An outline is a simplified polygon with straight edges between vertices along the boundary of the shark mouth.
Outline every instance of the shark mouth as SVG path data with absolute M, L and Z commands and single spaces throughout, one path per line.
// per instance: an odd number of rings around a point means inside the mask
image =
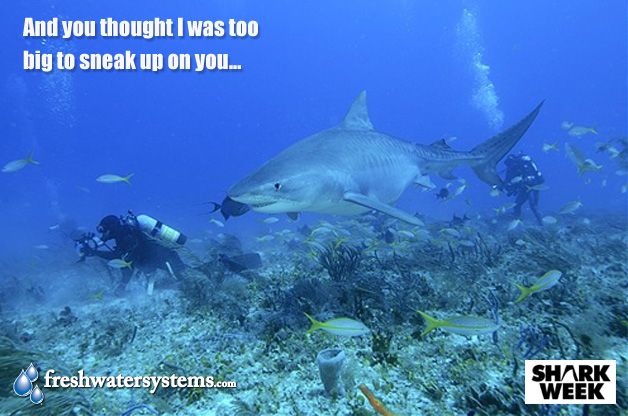
M 269 202 L 263 202 L 247 204 L 254 208 L 260 208 L 272 205 L 276 203 L 276 201 L 273 201 Z

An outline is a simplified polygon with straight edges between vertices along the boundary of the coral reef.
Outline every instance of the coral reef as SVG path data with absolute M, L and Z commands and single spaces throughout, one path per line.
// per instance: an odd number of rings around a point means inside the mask
M 215 244 L 170 287 L 156 286 L 155 293 L 148 297 L 141 281 L 132 281 L 128 297 L 110 298 L 108 284 L 90 289 L 100 294 L 41 308 L 15 320 L 9 303 L 4 303 L 0 324 L 0 413 L 7 414 L 32 411 L 8 389 L 21 368 L 34 359 L 44 368 L 59 368 L 68 375 L 80 367 L 88 374 L 212 375 L 218 380 L 237 380 L 236 389 L 159 389 L 152 395 L 145 389 L 95 390 L 85 397 L 70 391 L 44 390 L 49 414 L 137 415 L 144 414 L 188 415 L 223 414 L 260 415 L 269 414 L 340 414 L 373 415 L 378 406 L 398 414 L 451 415 L 582 415 L 582 406 L 534 406 L 523 404 L 523 364 L 525 359 L 615 359 L 618 365 L 618 407 L 587 406 L 589 415 L 605 416 L 626 410 L 627 321 L 628 311 L 624 297 L 628 290 L 625 234 L 610 217 L 591 217 L 591 225 L 582 228 L 578 216 L 551 227 L 527 227 L 513 236 L 494 231 L 505 224 L 471 220 L 460 226 L 429 221 L 424 228 L 403 229 L 380 218 L 364 218 L 320 226 L 314 237 L 291 230 L 276 233 L 272 245 L 262 242 L 252 246 L 264 261 L 258 270 L 229 271 L 217 260 L 222 253 L 232 256 L 243 251 L 232 237 Z M 498 330 L 486 336 L 463 336 L 437 330 L 422 338 L 423 323 L 416 310 L 438 311 L 436 316 L 465 315 L 487 318 L 499 324 Z M 321 331 L 306 335 L 308 324 L 304 311 L 323 320 L 344 316 L 362 321 L 371 331 L 362 337 L 339 338 Z M 529 285 L 550 269 L 560 270 L 564 275 L 556 286 L 514 304 L 517 293 L 515 283 Z M 344 366 L 321 385 L 323 364 L 312 359 L 316 352 L 333 351 L 332 357 L 344 356 Z M 381 240 L 382 228 L 397 235 L 392 243 Z M 373 399 L 364 396 L 357 385 L 367 385 Z

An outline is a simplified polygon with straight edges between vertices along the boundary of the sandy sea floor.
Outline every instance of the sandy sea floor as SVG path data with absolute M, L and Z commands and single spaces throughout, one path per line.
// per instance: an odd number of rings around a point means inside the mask
M 148 296 L 144 279 L 134 279 L 123 296 L 114 296 L 110 273 L 94 261 L 65 270 L 57 265 L 34 273 L 33 279 L 42 289 L 42 300 L 28 310 L 16 310 L 16 301 L 34 295 L 16 287 L 2 289 L 14 299 L 4 298 L 1 311 L 0 414 L 190 415 L 377 415 L 357 386 L 364 383 L 389 410 L 399 415 L 500 415 L 584 415 L 582 406 L 526 406 L 523 401 L 524 359 L 616 359 L 618 406 L 592 406 L 586 410 L 592 415 L 618 415 L 626 411 L 626 372 L 628 324 L 625 217 L 595 217 L 567 216 L 546 227 L 523 225 L 507 233 L 508 221 L 470 220 L 458 225 L 426 221 L 426 227 L 410 228 L 377 218 L 318 224 L 306 230 L 276 228 L 246 249 L 262 253 L 263 267 L 238 273 L 229 272 L 216 260 L 219 253 L 241 250 L 226 236 L 198 238 L 194 250 L 195 268 L 175 281 L 167 275 L 158 277 L 154 292 Z M 31 359 L 44 371 L 51 368 L 70 375 L 82 368 L 86 375 L 200 375 L 237 383 L 237 387 L 221 389 L 158 389 L 154 395 L 146 389 L 43 389 L 46 399 L 41 409 L 11 394 L 10 384 Z M 495 335 L 461 336 L 438 329 L 422 337 L 425 324 L 416 309 L 442 319 L 453 315 L 476 316 L 497 320 L 500 326 Z M 346 394 L 332 397 L 325 393 L 316 360 L 319 350 L 338 347 L 346 354 L 338 380 Z M 360 319 L 371 331 L 360 337 L 340 337 L 320 331 L 305 335 L 309 325 L 304 311 L 322 320 L 343 316 Z M 559 285 L 514 304 L 518 292 L 514 282 L 528 286 L 551 268 L 563 272 Z M 50 301 L 45 298 L 65 280 L 84 282 Z M 390 242 L 383 241 L 386 230 L 393 234 Z

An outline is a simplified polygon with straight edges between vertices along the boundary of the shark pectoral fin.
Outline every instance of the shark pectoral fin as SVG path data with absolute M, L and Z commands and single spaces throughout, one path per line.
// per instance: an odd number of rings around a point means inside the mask
M 420 186 L 422 186 L 429 189 L 434 189 L 436 186 L 431 180 L 429 176 L 425 175 L 419 175 L 415 178 L 414 183 Z
M 408 223 L 419 226 L 423 223 L 417 218 L 403 211 L 392 206 L 373 199 L 365 195 L 352 192 L 346 192 L 343 196 L 343 200 L 378 211 Z

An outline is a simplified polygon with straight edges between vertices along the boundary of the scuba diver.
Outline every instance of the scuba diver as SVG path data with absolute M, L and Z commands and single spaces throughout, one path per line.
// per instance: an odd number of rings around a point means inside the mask
M 506 175 L 501 188 L 506 191 L 508 196 L 515 196 L 515 204 L 513 211 L 515 218 L 520 218 L 523 204 L 528 200 L 530 208 L 540 225 L 542 220 L 538 210 L 540 187 L 545 181 L 541 173 L 538 169 L 536 165 L 529 156 L 520 152 L 517 154 L 508 156 L 505 161 L 506 169 Z
M 148 275 L 159 269 L 166 271 L 174 277 L 185 269 L 185 265 L 175 250 L 163 244 L 182 245 L 186 242 L 186 236 L 147 215 L 133 215 L 130 210 L 127 216 L 108 215 L 103 218 L 96 229 L 101 235 L 99 239 L 94 233 L 86 233 L 76 240 L 76 246 L 82 261 L 87 257 L 96 256 L 110 261 L 119 259 L 123 261 L 126 267 L 120 268 L 122 275 L 122 280 L 116 289 L 116 293 L 122 293 L 136 270 Z M 112 248 L 108 243 L 111 239 L 116 243 Z

